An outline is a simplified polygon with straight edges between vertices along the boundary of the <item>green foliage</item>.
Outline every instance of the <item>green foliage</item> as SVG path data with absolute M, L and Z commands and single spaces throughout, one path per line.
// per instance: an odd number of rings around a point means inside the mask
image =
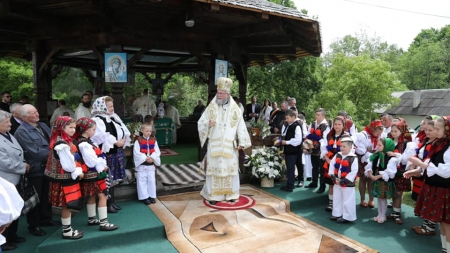
M 343 54 L 336 54 L 331 63 L 331 67 L 326 75 L 325 83 L 321 91 L 315 96 L 313 102 L 309 105 L 308 110 L 312 116 L 315 109 L 320 107 L 324 108 L 329 112 L 328 117 L 332 118 L 336 116 L 339 110 L 345 110 L 354 117 L 352 118 L 361 125 L 366 125 L 372 119 L 377 117 L 373 110 L 389 105 L 395 104 L 396 101 L 391 96 L 392 91 L 399 91 L 407 89 L 400 82 L 395 73 L 391 72 L 390 65 L 386 62 L 379 59 L 373 59 L 368 55 L 347 57 Z
M 35 93 L 33 89 L 33 75 L 31 63 L 21 59 L 13 58 L 0 58 L 0 78 L 1 88 L 0 92 L 7 91 L 11 92 L 13 98 L 12 102 L 18 102 L 21 97 L 25 95 L 30 96 L 30 103 L 33 103 L 34 99 Z
M 289 0 L 268 0 L 271 2 L 287 7 L 294 9 L 296 9 L 296 7 L 293 1 Z
M 66 105 L 71 108 L 75 109 L 81 101 L 81 97 L 84 92 L 89 90 L 93 91 L 93 85 L 86 76 L 86 75 L 81 69 L 66 67 L 65 66 L 52 82 L 52 98 L 57 100 L 62 99 L 66 100 Z

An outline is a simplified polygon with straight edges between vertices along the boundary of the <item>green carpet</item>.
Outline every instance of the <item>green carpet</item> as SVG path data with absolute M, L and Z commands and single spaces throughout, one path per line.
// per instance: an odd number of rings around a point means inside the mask
M 359 206 L 360 201 L 359 192 L 356 193 L 357 215 L 357 220 L 349 224 L 340 224 L 330 220 L 331 213 L 324 210 L 328 202 L 328 194 L 318 194 L 313 190 L 305 188 L 296 188 L 292 193 L 281 191 L 279 188 L 286 183 L 275 183 L 275 188 L 262 188 L 266 191 L 287 200 L 291 202 L 291 212 L 296 214 L 327 228 L 344 235 L 381 252 L 409 252 L 407 253 L 441 252 L 441 245 L 438 228 L 436 236 L 421 236 L 416 234 L 411 228 L 412 226 L 421 225 L 423 220 L 419 217 L 414 216 L 413 208 L 402 204 L 403 225 L 395 224 L 394 220 L 389 220 L 382 224 L 379 224 L 373 221 L 373 217 L 378 215 L 377 205 L 374 209 L 368 208 L 363 208 Z M 388 214 L 393 210 L 388 208 Z
M 18 235 L 26 237 L 27 242 L 18 245 L 18 250 L 13 252 L 36 252 L 41 253 L 78 252 L 106 252 L 110 253 L 137 252 L 177 252 L 169 241 L 166 240 L 165 229 L 161 222 L 148 207 L 138 201 L 120 202 L 123 210 L 116 214 L 108 214 L 109 221 L 120 226 L 118 230 L 107 232 L 99 231 L 97 226 L 86 226 L 87 216 L 85 209 L 72 218 L 72 226 L 76 229 L 84 231 L 84 237 L 77 240 L 65 240 L 61 238 L 61 227 L 44 228 L 47 233 L 46 237 L 38 237 L 32 236 L 25 232 L 26 228 L 26 220 L 22 219 Z M 60 220 L 60 218 L 55 216 L 53 220 Z
M 161 159 L 162 164 L 188 164 L 197 163 L 198 161 L 198 152 L 196 144 L 177 144 L 172 146 L 171 145 L 171 149 L 176 152 L 180 154 L 181 155 L 171 156 L 162 156 Z

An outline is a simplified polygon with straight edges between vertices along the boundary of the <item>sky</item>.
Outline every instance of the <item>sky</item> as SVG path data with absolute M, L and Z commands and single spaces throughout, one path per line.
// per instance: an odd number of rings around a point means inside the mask
M 381 41 L 386 41 L 390 44 L 396 44 L 401 48 L 407 50 L 415 37 L 424 29 L 435 28 L 439 30 L 450 23 L 450 0 L 339 0 L 292 0 L 295 4 L 298 10 L 304 9 L 308 10 L 308 17 L 317 16 L 320 23 L 322 43 L 322 50 L 324 53 L 329 52 L 329 45 L 338 39 L 348 35 L 355 35 L 364 31 L 370 37 L 381 37 Z M 419 13 L 424 13 L 429 15 L 417 14 Z M 383 8 L 375 6 L 382 6 Z

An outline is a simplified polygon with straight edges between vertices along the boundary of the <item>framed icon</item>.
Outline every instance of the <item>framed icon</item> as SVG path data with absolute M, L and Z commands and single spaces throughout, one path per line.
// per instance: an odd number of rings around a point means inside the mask
M 216 82 L 218 77 L 228 77 L 228 61 L 220 60 L 216 59 L 215 62 L 215 84 Z
M 123 83 L 127 82 L 127 54 L 125 53 L 105 53 L 105 82 L 116 83 Z

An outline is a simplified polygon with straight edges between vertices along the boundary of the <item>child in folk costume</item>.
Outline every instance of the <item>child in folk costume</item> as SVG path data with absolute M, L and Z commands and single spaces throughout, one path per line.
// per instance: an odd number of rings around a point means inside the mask
M 378 216 L 374 217 L 374 222 L 383 223 L 386 221 L 387 199 L 392 198 L 395 193 L 395 188 L 393 179 L 397 170 L 397 166 L 400 160 L 400 159 L 394 156 L 388 156 L 388 152 L 394 151 L 395 145 L 394 141 L 389 138 L 381 138 L 377 144 L 377 151 L 371 155 L 368 163 L 365 168 L 365 175 L 369 177 L 373 182 L 373 196 L 378 198 Z
M 345 131 L 345 118 L 342 116 L 337 116 L 333 122 L 333 127 L 329 133 L 326 137 L 326 141 L 327 141 L 326 145 L 321 145 L 321 154 L 325 154 L 324 157 L 325 161 L 323 166 L 324 170 L 325 179 L 325 183 L 329 185 L 329 202 L 327 208 L 326 206 L 326 211 L 332 211 L 333 205 L 333 193 L 334 183 L 330 176 L 329 172 L 330 168 L 330 163 L 334 156 L 340 151 L 341 141 L 343 137 L 350 137 L 349 133 Z
M 334 184 L 333 186 L 334 190 L 332 205 L 332 220 L 336 219 L 338 223 L 347 223 L 356 220 L 355 191 L 354 189 L 355 185 L 355 181 L 358 171 L 358 165 L 357 156 L 352 152 L 353 144 L 353 140 L 349 137 L 343 137 L 340 141 L 341 143 L 340 148 L 340 152 L 333 156 L 332 160 L 330 162 L 330 168 L 327 175 L 330 177 Z
M 393 139 L 395 144 L 395 150 L 392 152 L 387 152 L 388 156 L 395 156 L 401 159 L 400 163 L 398 164 L 397 171 L 395 175 L 394 181 L 396 192 L 394 196 L 393 205 L 393 212 L 386 218 L 394 219 L 396 224 L 403 224 L 403 220 L 401 218 L 401 207 L 403 192 L 411 192 L 411 180 L 403 177 L 407 164 L 408 158 L 415 155 L 415 145 L 412 141 L 411 136 L 408 129 L 408 126 L 405 120 L 400 118 L 392 124 L 390 133 L 388 134 L 389 138 Z
M 107 216 L 107 197 L 105 193 L 107 189 L 106 182 L 106 172 L 108 169 L 105 157 L 100 148 L 95 145 L 90 138 L 95 134 L 96 128 L 96 122 L 89 118 L 83 117 L 76 121 L 76 132 L 75 137 L 77 140 L 77 146 L 82 162 L 82 168 L 86 171 L 81 182 L 81 186 L 84 196 L 88 197 L 87 206 L 88 226 L 99 226 L 99 231 L 110 231 L 118 229 L 119 226 L 109 223 Z M 99 216 L 99 221 L 96 217 L 96 198 L 98 195 L 98 204 L 97 208 Z
M 428 155 L 429 159 L 422 161 L 416 157 L 412 157 L 408 160 L 418 169 L 408 170 L 404 175 L 406 177 L 423 174 L 424 178 L 424 183 L 417 201 L 416 206 L 414 211 L 423 218 L 440 224 L 442 252 L 450 252 L 450 163 L 450 116 L 444 116 L 435 120 L 434 126 L 436 131 L 437 139 L 432 145 Z
M 287 184 L 280 189 L 288 192 L 293 192 L 295 180 L 295 167 L 297 160 L 298 155 L 300 155 L 300 146 L 303 137 L 301 127 L 298 123 L 296 113 L 290 109 L 285 112 L 285 122 L 282 127 L 282 132 L 281 141 L 275 142 L 275 146 L 279 144 L 283 147 L 283 151 L 285 155 L 285 159 L 287 171 Z
M 418 146 L 415 157 L 416 157 L 421 161 L 425 162 L 429 161 L 431 154 L 431 150 L 434 144 L 437 140 L 437 132 L 435 128 L 435 122 L 433 120 L 426 122 L 425 129 L 426 137 Z M 412 228 L 417 234 L 422 235 L 435 235 L 436 231 L 435 232 L 436 222 L 424 218 L 423 224 L 420 226 L 413 226 Z M 424 176 L 421 174 L 414 174 L 412 198 L 417 201 L 422 187 L 424 183 Z M 414 170 L 416 167 L 412 164 L 409 165 L 409 170 Z M 403 176 L 407 175 L 405 172 Z M 416 215 L 420 215 L 417 212 Z
M 156 166 L 161 166 L 160 155 L 160 151 L 156 139 L 152 135 L 152 125 L 147 123 L 143 123 L 141 127 L 142 136 L 139 136 L 134 145 L 133 151 L 133 155 L 134 161 L 136 168 L 136 177 L 137 185 L 138 199 L 143 201 L 147 205 L 151 204 L 156 203 L 156 182 L 155 178 Z
M 83 232 L 71 228 L 71 210 L 67 207 L 68 203 L 78 201 L 81 197 L 80 185 L 78 180 L 83 178 L 84 174 L 82 170 L 81 165 L 78 161 L 74 161 L 77 156 L 73 156 L 77 151 L 76 147 L 73 143 L 71 138 L 75 133 L 76 125 L 75 120 L 67 116 L 60 116 L 53 122 L 52 133 L 49 146 L 52 151 L 49 154 L 46 167 L 44 174 L 50 178 L 49 195 L 49 201 L 52 206 L 62 207 L 61 215 L 62 227 L 62 237 L 65 239 L 78 239 L 83 237 Z
M 372 184 L 371 180 L 364 175 L 364 169 L 372 153 L 375 152 L 379 137 L 383 130 L 384 129 L 381 121 L 377 119 L 373 121 L 368 125 L 364 129 L 364 130 L 354 135 L 351 136 L 354 141 L 355 149 L 355 153 L 358 157 L 358 163 L 359 169 L 358 173 L 359 181 L 359 188 L 361 203 L 360 205 L 365 208 L 369 206 L 370 208 L 374 207 L 373 201 L 372 188 Z M 368 204 L 365 200 L 365 196 L 366 190 L 367 189 L 369 196 L 369 200 Z

